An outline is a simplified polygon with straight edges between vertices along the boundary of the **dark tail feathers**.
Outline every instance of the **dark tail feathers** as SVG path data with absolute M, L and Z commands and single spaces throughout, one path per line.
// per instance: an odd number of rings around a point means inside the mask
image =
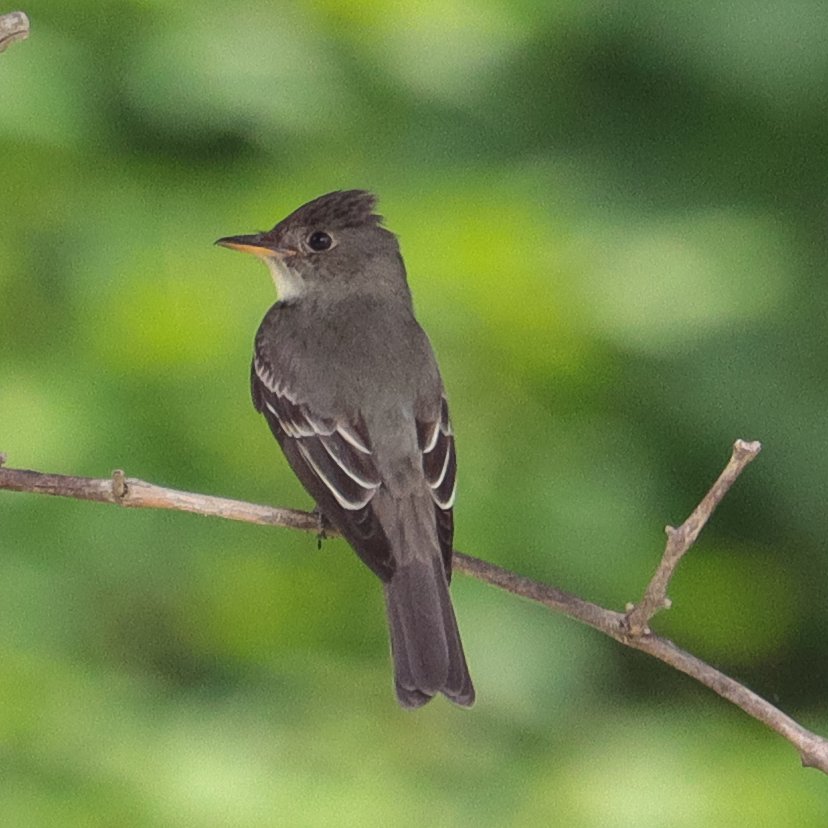
M 392 653 L 394 659 L 396 692 L 400 705 L 406 708 L 418 708 L 440 692 L 460 706 L 468 707 L 474 703 L 475 694 L 465 658 L 441 560 L 435 557 L 431 560 L 415 560 L 397 568 L 390 582 L 384 584 Z

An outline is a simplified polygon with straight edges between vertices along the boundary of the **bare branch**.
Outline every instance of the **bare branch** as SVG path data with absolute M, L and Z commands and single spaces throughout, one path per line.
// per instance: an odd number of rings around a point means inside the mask
M 828 741 L 803 727 L 777 708 L 744 686 L 662 637 L 643 631 L 635 634 L 630 631 L 629 614 L 614 612 L 563 591 L 462 553 L 455 552 L 455 569 L 500 589 L 542 604 L 548 608 L 588 625 L 624 645 L 644 652 L 697 680 L 789 741 L 798 751 L 805 766 L 816 767 L 828 775 Z M 130 508 L 152 508 L 177 510 L 257 524 L 285 527 L 315 533 L 319 532 L 319 517 L 313 513 L 272 507 L 171 489 L 126 476 L 119 469 L 109 478 L 99 479 L 47 474 L 32 471 L 4 468 L 0 465 L 0 489 L 61 496 L 115 504 Z M 696 538 L 712 512 L 742 470 L 759 451 L 759 444 L 737 441 L 731 461 L 712 489 L 677 532 L 685 532 L 685 543 L 670 552 L 670 563 L 658 566 L 667 574 L 654 576 L 665 590 L 678 561 Z M 659 585 L 647 590 L 657 598 Z
M 26 39 L 29 35 L 30 31 L 30 25 L 29 20 L 26 14 L 22 12 L 12 12 L 6 14 L 0 15 L 0 52 L 4 51 L 6 48 L 14 42 Z
M 627 616 L 604 608 L 555 588 L 532 580 L 496 566 L 456 552 L 457 569 L 489 584 L 542 604 L 550 609 L 582 622 L 629 647 L 640 650 L 692 677 L 776 732 L 796 747 L 805 766 L 818 768 L 828 775 L 828 741 L 804 728 L 784 713 L 743 685 L 662 637 L 650 634 L 637 637 L 630 635 L 627 629 Z
M 677 528 L 668 525 L 665 529 L 667 540 L 662 558 L 646 589 L 641 603 L 628 607 L 625 623 L 628 633 L 635 638 L 649 633 L 649 623 L 653 616 L 663 609 L 669 608 L 671 603 L 667 595 L 669 584 L 680 561 L 693 544 L 716 508 L 744 469 L 760 453 L 761 445 L 758 441 L 735 440 L 730 460 L 714 484 L 683 524 Z
M 186 492 L 149 483 L 136 478 L 125 477 L 123 471 L 115 470 L 110 478 L 87 478 L 0 467 L 0 489 L 57 496 L 115 504 L 128 508 L 154 508 L 189 512 L 243 522 L 297 529 L 305 531 L 318 531 L 319 523 L 318 517 L 303 511 L 282 509 L 219 497 Z

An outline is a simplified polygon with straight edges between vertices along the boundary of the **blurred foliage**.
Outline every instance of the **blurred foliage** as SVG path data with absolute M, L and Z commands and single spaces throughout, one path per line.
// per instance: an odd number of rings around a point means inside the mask
M 662 524 L 681 521 L 717 474 L 735 437 L 764 440 L 765 450 L 723 504 L 673 584 L 674 608 L 656 627 L 738 677 L 817 730 L 828 733 L 828 592 L 826 254 L 828 17 L 821 2 L 693 4 L 427 0 L 411 5 L 333 0 L 174 3 L 167 0 L 31 0 L 32 37 L 0 56 L 0 445 L 12 466 L 99 476 L 114 468 L 169 485 L 280 505 L 309 506 L 247 398 L 252 334 L 274 295 L 262 266 L 210 246 L 218 236 L 268 227 L 307 199 L 339 187 L 371 187 L 402 243 L 418 308 L 442 361 L 459 439 L 458 547 L 617 608 L 639 596 L 663 545 Z M 5 825 L 322 825 L 811 826 L 828 821 L 824 778 L 801 768 L 790 746 L 680 675 L 560 618 L 458 576 L 453 592 L 480 700 L 471 714 L 439 701 L 413 715 L 401 713 L 392 697 L 380 589 L 338 540 L 317 551 L 311 537 L 172 514 L 124 512 L 84 503 L 0 494 L 0 821 Z

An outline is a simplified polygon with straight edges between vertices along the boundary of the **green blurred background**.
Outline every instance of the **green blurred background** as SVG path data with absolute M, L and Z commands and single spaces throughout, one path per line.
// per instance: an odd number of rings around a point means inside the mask
M 458 548 L 619 609 L 639 596 L 663 547 L 662 525 L 683 519 L 718 473 L 735 438 L 762 439 L 766 449 L 733 490 L 672 584 L 673 611 L 658 618 L 657 629 L 739 678 L 814 729 L 828 734 L 828 593 L 826 258 L 828 171 L 828 15 L 823 2 L 582 3 L 503 0 L 393 3 L 31 0 L 32 37 L 0 55 L 0 445 L 11 466 L 103 477 L 112 469 L 176 487 L 285 506 L 309 506 L 248 398 L 252 334 L 275 295 L 262 265 L 211 245 L 218 236 L 267 228 L 298 205 L 328 190 L 361 186 L 377 191 L 388 226 L 399 233 L 420 318 L 432 337 L 448 386 L 459 446 Z M 531 825 L 592 826 L 822 826 L 828 822 L 827 782 L 786 743 L 688 679 L 561 617 L 458 575 L 453 593 L 480 701 L 470 713 L 439 700 L 415 714 L 402 712 L 394 702 L 380 589 L 339 540 L 318 549 L 312 536 L 170 513 L 126 511 L 80 502 L 0 492 L 0 823 L 11 826 Z

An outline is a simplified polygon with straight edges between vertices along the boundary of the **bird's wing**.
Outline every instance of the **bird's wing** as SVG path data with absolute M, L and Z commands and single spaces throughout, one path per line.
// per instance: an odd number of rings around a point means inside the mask
M 253 361 L 251 373 L 251 388 L 254 405 L 265 417 L 295 473 L 317 503 L 324 515 L 344 534 L 368 566 L 382 579 L 389 580 L 394 570 L 391 548 L 384 531 L 373 510 L 372 500 L 383 482 L 375 463 L 366 427 L 361 417 L 350 419 L 317 416 L 282 380 L 278 379 L 266 361 L 258 354 Z
M 435 515 L 441 551 L 447 576 L 451 577 L 451 564 L 453 548 L 453 507 L 456 491 L 456 473 L 457 469 L 455 443 L 446 399 L 442 396 L 439 416 L 425 420 L 417 419 L 417 431 L 419 448 L 422 453 L 423 470 L 435 504 Z

